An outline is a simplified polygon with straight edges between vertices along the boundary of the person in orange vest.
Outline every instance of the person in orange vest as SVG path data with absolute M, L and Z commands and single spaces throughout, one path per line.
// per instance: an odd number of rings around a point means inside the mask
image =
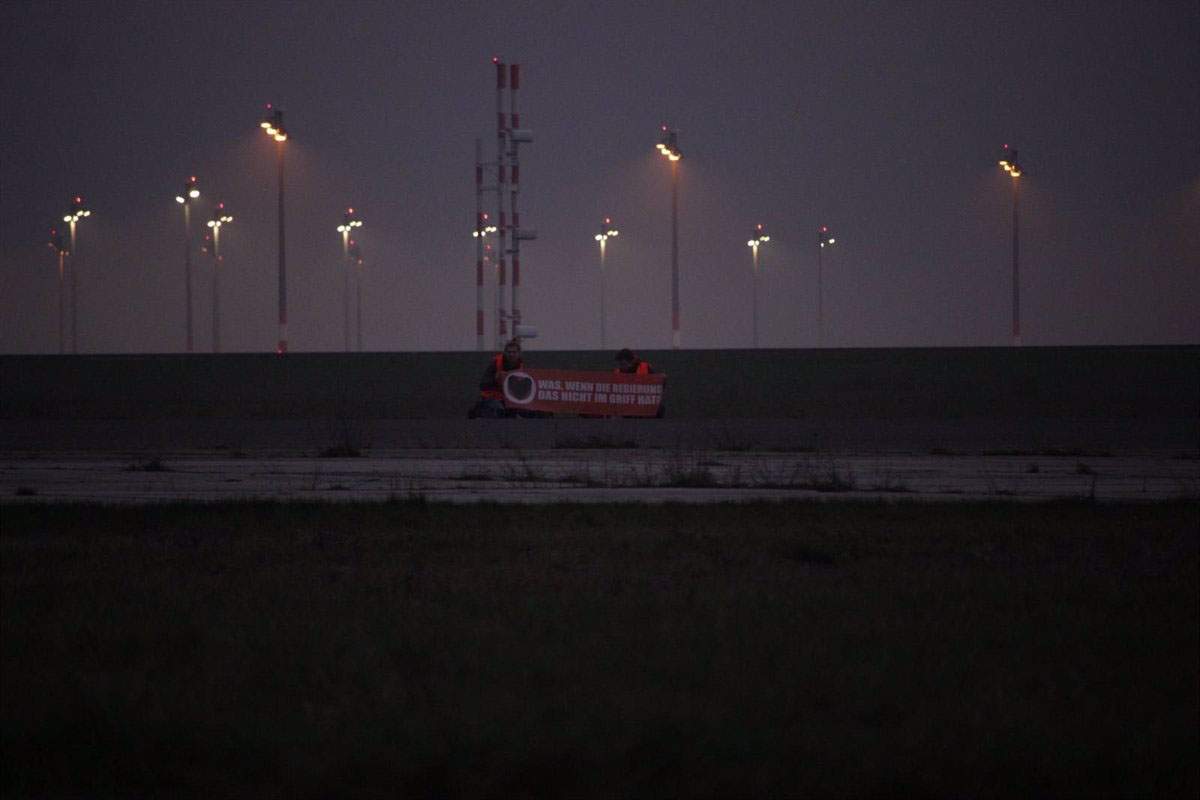
M 505 373 L 522 368 L 523 364 L 520 342 L 515 338 L 507 342 L 502 353 L 496 353 L 489 362 L 479 384 L 480 399 L 468 413 L 468 418 L 494 418 L 512 416 L 511 412 L 505 407 L 502 387 Z
M 656 374 L 650 363 L 641 359 L 628 348 L 624 348 L 616 353 L 615 358 L 618 366 L 612 372 L 619 374 L 645 375 Z M 655 416 L 662 419 L 665 415 L 665 404 L 660 402 L 657 412 Z
M 649 363 L 640 359 L 629 348 L 624 348 L 617 352 L 615 359 L 618 366 L 614 369 L 614 373 L 619 373 L 641 375 L 653 374 L 654 371 Z

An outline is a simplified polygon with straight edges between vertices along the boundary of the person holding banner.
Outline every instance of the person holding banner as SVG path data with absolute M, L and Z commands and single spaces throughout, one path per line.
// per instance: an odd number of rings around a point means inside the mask
M 496 418 L 514 416 L 505 406 L 502 387 L 505 373 L 524 367 L 519 339 L 513 338 L 506 343 L 503 352 L 495 354 L 489 362 L 480 382 L 480 400 L 468 411 L 468 418 Z
M 641 359 L 628 348 L 623 348 L 616 353 L 615 359 L 618 366 L 612 371 L 617 374 L 647 375 L 656 374 L 650 363 Z M 654 418 L 663 418 L 665 414 L 665 405 L 660 402 Z
M 614 373 L 618 373 L 642 375 L 654 374 L 654 371 L 649 363 L 644 361 L 639 358 L 628 348 L 624 348 L 617 352 L 615 359 L 618 366 L 614 369 Z

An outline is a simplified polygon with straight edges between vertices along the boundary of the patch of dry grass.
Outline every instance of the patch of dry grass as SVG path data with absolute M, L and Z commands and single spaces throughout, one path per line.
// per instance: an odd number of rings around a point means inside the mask
M 377 505 L 251 504 L 139 508 L 8 506 L 0 539 L 3 788 L 5 796 L 122 794 L 323 796 L 470 795 L 966 795 L 1197 794 L 1198 507 L 1180 502 L 1151 505 L 798 503 L 707 506 L 447 506 L 411 501 Z

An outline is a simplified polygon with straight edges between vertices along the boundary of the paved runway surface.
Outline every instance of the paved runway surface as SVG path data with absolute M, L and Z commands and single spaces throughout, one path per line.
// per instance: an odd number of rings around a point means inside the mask
M 0 503 L 93 502 L 132 504 L 178 501 L 279 500 L 373 501 L 420 496 L 431 500 L 457 502 L 710 502 L 774 499 L 871 497 L 924 500 L 1089 498 L 1102 501 L 1200 498 L 1200 461 L 1178 456 L 1132 456 L 1093 454 L 1019 454 L 999 455 L 734 452 L 690 449 L 559 449 L 543 450 L 398 450 L 353 457 L 326 457 L 298 454 L 175 452 L 7 454 L 0 460 Z
M 443 420 L 274 420 L 193 418 L 152 420 L 0 420 L 0 503 L 75 501 L 126 503 L 255 499 L 370 501 L 418 495 L 434 500 L 516 502 L 709 502 L 765 498 L 1036 499 L 1067 497 L 1103 500 L 1200 498 L 1200 462 L 1195 421 L 1091 420 L 862 420 L 831 422 L 804 420 L 587 420 L 583 419 Z

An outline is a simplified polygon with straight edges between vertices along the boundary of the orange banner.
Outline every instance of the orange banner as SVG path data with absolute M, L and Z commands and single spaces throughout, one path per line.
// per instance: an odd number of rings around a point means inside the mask
M 503 374 L 504 405 L 509 409 L 585 415 L 635 417 L 655 417 L 661 407 L 666 376 L 662 374 L 640 375 L 605 372 L 544 369 L 522 369 Z

